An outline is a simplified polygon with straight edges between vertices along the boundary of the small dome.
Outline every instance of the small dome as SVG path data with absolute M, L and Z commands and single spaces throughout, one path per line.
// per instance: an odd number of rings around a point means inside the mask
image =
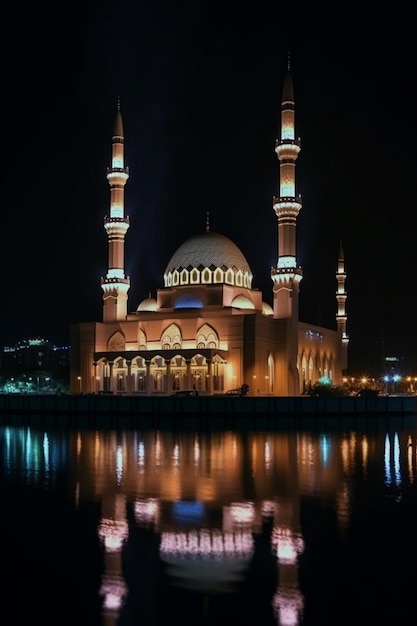
M 155 312 L 157 309 L 157 301 L 153 298 L 149 296 L 149 297 L 146 298 L 138 305 L 137 310 L 139 312 L 147 311 L 150 312 Z
M 273 314 L 273 310 L 271 306 L 267 303 L 266 302 L 262 302 L 262 313 L 267 316 L 272 316 Z
M 243 295 L 240 295 L 235 297 L 231 303 L 231 306 L 235 308 L 244 309 L 254 309 L 255 307 L 253 303 L 248 297 Z
M 223 283 L 251 288 L 252 272 L 246 259 L 238 247 L 229 239 L 221 234 L 209 231 L 205 231 L 192 237 L 183 243 L 173 255 L 166 268 L 164 275 L 164 281 L 165 287 L 179 285 L 194 284 Z

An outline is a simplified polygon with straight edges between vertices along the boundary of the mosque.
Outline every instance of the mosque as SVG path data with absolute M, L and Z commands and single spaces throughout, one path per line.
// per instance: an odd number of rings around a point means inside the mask
M 112 141 L 112 160 L 106 174 L 110 189 L 110 213 L 103 221 L 108 240 L 108 269 L 101 281 L 103 296 L 103 321 L 77 323 L 71 326 L 71 367 L 70 390 L 74 393 L 172 394 L 179 390 L 195 389 L 201 394 L 221 394 L 247 383 L 250 395 L 298 396 L 324 376 L 339 385 L 347 365 L 346 301 L 344 257 L 341 245 L 335 279 L 335 329 L 327 328 L 299 321 L 299 291 L 303 273 L 296 257 L 296 233 L 297 219 L 302 203 L 295 186 L 296 161 L 301 148 L 299 140 L 295 138 L 295 107 L 292 77 L 289 66 L 284 81 L 281 109 L 281 133 L 275 144 L 279 165 L 279 196 L 273 198 L 272 206 L 277 218 L 277 264 L 270 269 L 272 306 L 265 301 L 262 293 L 252 285 L 253 276 L 248 260 L 235 243 L 222 234 L 211 230 L 208 217 L 204 229 L 184 242 L 168 261 L 163 277 L 163 287 L 157 290 L 156 298 L 147 297 L 130 313 L 128 306 L 129 278 L 125 273 L 124 247 L 130 220 L 124 209 L 124 189 L 129 177 L 129 171 L 124 162 L 124 134 L 120 105 L 117 110 Z

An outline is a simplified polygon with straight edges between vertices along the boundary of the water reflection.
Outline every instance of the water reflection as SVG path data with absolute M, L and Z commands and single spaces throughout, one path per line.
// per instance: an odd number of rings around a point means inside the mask
M 65 474 L 66 498 L 78 512 L 93 502 L 98 506 L 99 516 L 95 518 L 96 538 L 101 550 L 97 624 L 160 626 L 181 614 L 182 624 L 219 624 L 220 615 L 235 623 L 268 626 L 297 626 L 328 622 L 314 614 L 313 570 L 319 567 L 318 526 L 329 510 L 337 523 L 330 531 L 335 546 L 350 534 L 359 511 L 360 494 L 369 490 L 375 500 L 379 494 L 398 503 L 408 494 L 414 497 L 417 469 L 416 432 L 346 433 L 245 432 L 187 433 L 124 431 L 76 431 L 67 433 L 8 427 L 0 429 L 2 483 L 10 486 L 27 485 L 40 490 L 52 490 Z

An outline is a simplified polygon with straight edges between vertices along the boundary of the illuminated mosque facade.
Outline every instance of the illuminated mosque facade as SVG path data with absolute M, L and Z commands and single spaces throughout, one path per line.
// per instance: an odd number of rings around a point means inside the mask
M 262 292 L 252 286 L 253 276 L 249 263 L 239 248 L 223 234 L 211 231 L 208 216 L 204 229 L 181 244 L 167 264 L 163 277 L 163 287 L 157 290 L 156 298 L 146 297 L 132 313 L 128 308 L 129 277 L 125 274 L 125 241 L 130 219 L 124 213 L 124 190 L 130 174 L 124 162 L 124 133 L 120 105 L 117 110 L 112 141 L 112 158 L 107 177 L 110 187 L 110 212 L 103 222 L 108 240 L 108 269 L 101 281 L 103 296 L 103 321 L 73 324 L 71 328 L 71 391 L 87 393 L 170 394 L 183 389 L 196 389 L 201 394 L 223 394 L 226 390 L 248 384 L 251 394 L 289 396 L 298 396 L 324 376 L 336 384 L 342 384 L 342 374 L 347 365 L 346 302 L 344 258 L 341 245 L 336 274 L 336 329 L 331 329 L 299 321 L 299 294 L 302 271 L 296 256 L 296 235 L 297 217 L 302 205 L 300 196 L 296 194 L 295 175 L 300 143 L 296 138 L 293 84 L 289 66 L 284 82 L 281 110 L 281 134 L 275 145 L 279 166 L 279 196 L 273 199 L 273 209 L 277 218 L 277 264 L 269 270 L 272 281 L 272 306 L 264 300 Z

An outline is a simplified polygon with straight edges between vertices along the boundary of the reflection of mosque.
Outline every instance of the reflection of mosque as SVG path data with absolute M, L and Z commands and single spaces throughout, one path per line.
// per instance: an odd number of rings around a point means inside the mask
M 91 552 L 94 537 L 102 540 L 104 558 L 102 571 L 90 563 L 88 572 L 97 570 L 104 626 L 132 624 L 157 625 L 156 615 L 182 616 L 182 600 L 194 608 L 190 615 L 206 615 L 212 624 L 221 599 L 233 598 L 242 615 L 249 616 L 248 601 L 263 626 L 298 626 L 306 608 L 298 575 L 311 543 L 311 523 L 304 528 L 302 512 L 308 499 L 325 499 L 336 516 L 340 536 L 349 529 L 352 513 L 352 485 L 358 480 L 369 480 L 380 487 L 381 493 L 398 501 L 417 475 L 416 433 L 398 432 L 322 434 L 270 433 L 216 433 L 196 435 L 159 432 L 78 432 L 72 437 L 56 432 L 42 432 L 35 429 L 2 427 L 0 431 L 1 475 L 8 481 L 23 480 L 25 487 L 51 490 L 62 487 L 62 473 L 69 470 L 72 500 L 84 519 L 87 508 L 94 502 L 94 520 L 88 522 L 92 535 L 84 545 Z M 73 554 L 74 563 L 79 558 L 80 575 L 87 579 L 87 566 L 78 554 Z
M 408 439 L 401 442 L 398 433 L 370 442 L 366 435 L 347 434 L 340 437 L 340 447 L 336 450 L 331 437 L 326 435 L 266 434 L 179 435 L 159 433 L 121 435 L 103 433 L 100 437 L 83 434 L 82 447 L 86 475 L 95 476 L 95 484 L 90 486 L 102 503 L 102 518 L 98 532 L 107 550 L 101 590 L 105 625 L 130 624 L 140 615 L 143 624 L 156 624 L 156 613 L 178 614 L 185 601 L 194 617 L 198 612 L 213 624 L 218 599 L 234 598 L 240 616 L 259 618 L 264 626 L 298 626 L 302 619 L 304 600 L 299 584 L 299 560 L 304 548 L 300 519 L 300 503 L 303 496 L 327 496 L 335 501 L 339 530 L 342 535 L 348 526 L 351 512 L 351 483 L 354 472 L 375 472 L 380 465 L 376 460 L 384 458 L 386 473 L 395 482 L 401 456 L 407 455 L 410 477 L 415 471 L 415 452 Z
M 95 476 L 95 485 L 80 481 L 80 497 L 91 488 L 102 503 L 102 516 L 98 531 L 105 548 L 105 565 L 101 589 L 105 625 L 127 623 L 140 613 L 143 624 L 153 624 L 156 611 L 174 609 L 177 599 L 185 596 L 189 602 L 199 596 L 198 610 L 208 618 L 215 609 L 217 598 L 234 598 L 239 605 L 235 610 L 256 611 L 255 617 L 264 613 L 264 624 L 298 625 L 304 602 L 298 584 L 298 557 L 304 546 L 299 527 L 296 458 L 297 445 L 295 436 L 234 435 L 206 436 L 155 434 L 119 436 L 103 433 L 99 437 L 83 433 L 79 448 L 83 476 Z M 163 594 L 165 600 L 157 600 Z
M 96 485 L 90 485 L 102 502 L 102 519 L 98 531 L 106 549 L 106 563 L 101 589 L 106 626 L 114 623 L 124 604 L 124 616 L 128 610 L 152 615 L 156 610 L 156 594 L 175 588 L 176 595 L 188 592 L 187 598 L 201 596 L 201 610 L 210 615 L 216 595 L 240 597 L 242 606 L 251 599 L 250 607 L 259 615 L 264 611 L 265 623 L 297 626 L 304 606 L 298 582 L 298 558 L 303 549 L 299 518 L 299 493 L 297 459 L 300 449 L 296 435 L 262 435 L 230 434 L 205 436 L 154 434 L 123 436 L 103 433 L 99 438 L 83 434 L 82 457 L 87 464 L 94 463 L 88 474 L 96 477 Z M 135 593 L 127 593 L 134 587 Z

